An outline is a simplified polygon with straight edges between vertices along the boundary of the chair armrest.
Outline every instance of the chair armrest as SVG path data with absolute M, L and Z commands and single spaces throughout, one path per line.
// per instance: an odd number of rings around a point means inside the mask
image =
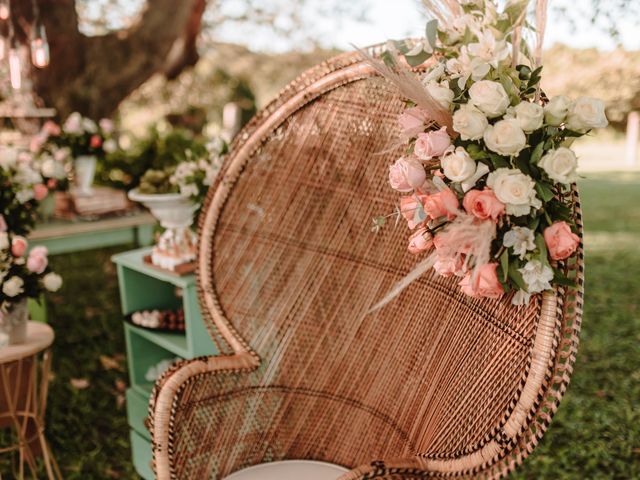
M 172 478 L 169 454 L 172 414 L 182 391 L 195 378 L 202 375 L 214 375 L 222 373 L 235 373 L 239 374 L 253 370 L 259 366 L 259 359 L 254 354 L 247 352 L 242 352 L 231 355 L 202 357 L 177 363 L 160 377 L 155 385 L 150 398 L 147 426 L 151 433 L 153 444 L 154 467 L 156 475 L 159 480 Z

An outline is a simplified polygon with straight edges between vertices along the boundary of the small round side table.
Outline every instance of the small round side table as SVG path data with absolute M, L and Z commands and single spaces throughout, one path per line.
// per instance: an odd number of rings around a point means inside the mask
M 17 471 L 18 479 L 23 480 L 25 473 L 25 462 L 35 479 L 38 475 L 36 460 L 37 449 L 41 452 L 48 479 L 53 480 L 62 479 L 59 469 L 44 435 L 44 416 L 46 407 L 51 361 L 50 347 L 54 339 L 54 333 L 50 326 L 42 323 L 29 321 L 27 328 L 27 341 L 21 344 L 0 348 L 0 425 L 12 428 L 15 432 L 18 442 L 7 447 L 0 447 L 0 453 L 11 452 L 18 452 L 19 456 Z

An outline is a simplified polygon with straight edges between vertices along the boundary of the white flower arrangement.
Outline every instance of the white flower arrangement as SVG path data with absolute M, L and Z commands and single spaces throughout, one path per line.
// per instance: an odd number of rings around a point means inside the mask
M 432 265 L 441 276 L 461 276 L 460 289 L 470 296 L 497 298 L 514 290 L 513 304 L 526 304 L 532 295 L 571 283 L 557 263 L 574 255 L 581 241 L 575 232 L 569 187 L 577 178 L 577 157 L 567 145 L 575 138 L 607 125 L 603 101 L 583 97 L 573 100 L 563 95 L 546 101 L 540 91 L 541 66 L 535 64 L 539 58 L 522 40 L 522 30 L 526 28 L 527 0 L 507 2 L 501 11 L 495 0 L 469 0 L 440 3 L 426 29 L 426 36 L 415 50 L 408 42 L 391 42 L 381 61 L 364 55 L 372 66 L 396 85 L 407 99 L 407 109 L 398 119 L 403 139 L 408 143 L 408 151 L 389 169 L 390 186 L 403 194 L 396 214 L 405 218 L 412 231 L 408 248 L 414 254 L 431 253 L 417 268 L 425 270 Z M 387 217 L 375 217 L 373 231 L 379 231 Z M 406 65 L 421 68 L 421 74 L 409 70 Z M 407 278 L 417 277 L 416 271 Z

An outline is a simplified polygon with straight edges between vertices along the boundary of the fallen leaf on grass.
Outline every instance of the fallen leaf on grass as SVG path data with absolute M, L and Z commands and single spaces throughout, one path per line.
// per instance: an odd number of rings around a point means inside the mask
M 114 370 L 125 371 L 119 360 L 114 357 L 110 357 L 106 355 L 100 355 L 99 359 L 103 369 L 108 370 Z
M 72 378 L 71 380 L 70 378 L 70 383 L 73 388 L 77 390 L 83 390 L 89 387 L 90 383 L 88 379 L 82 378 Z

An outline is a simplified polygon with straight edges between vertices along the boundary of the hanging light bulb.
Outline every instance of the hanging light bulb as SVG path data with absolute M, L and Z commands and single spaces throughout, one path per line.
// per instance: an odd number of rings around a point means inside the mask
M 9 5 L 10 0 L 0 0 L 0 19 L 5 20 L 9 19 L 10 13 L 10 3 Z
M 19 53 L 17 48 L 13 47 L 9 49 L 8 56 L 10 77 L 11 85 L 15 90 L 19 90 L 21 87 L 21 62 Z
M 33 65 L 39 68 L 44 68 L 50 63 L 50 53 L 44 25 L 40 23 L 36 23 L 32 29 L 31 44 L 31 58 Z

